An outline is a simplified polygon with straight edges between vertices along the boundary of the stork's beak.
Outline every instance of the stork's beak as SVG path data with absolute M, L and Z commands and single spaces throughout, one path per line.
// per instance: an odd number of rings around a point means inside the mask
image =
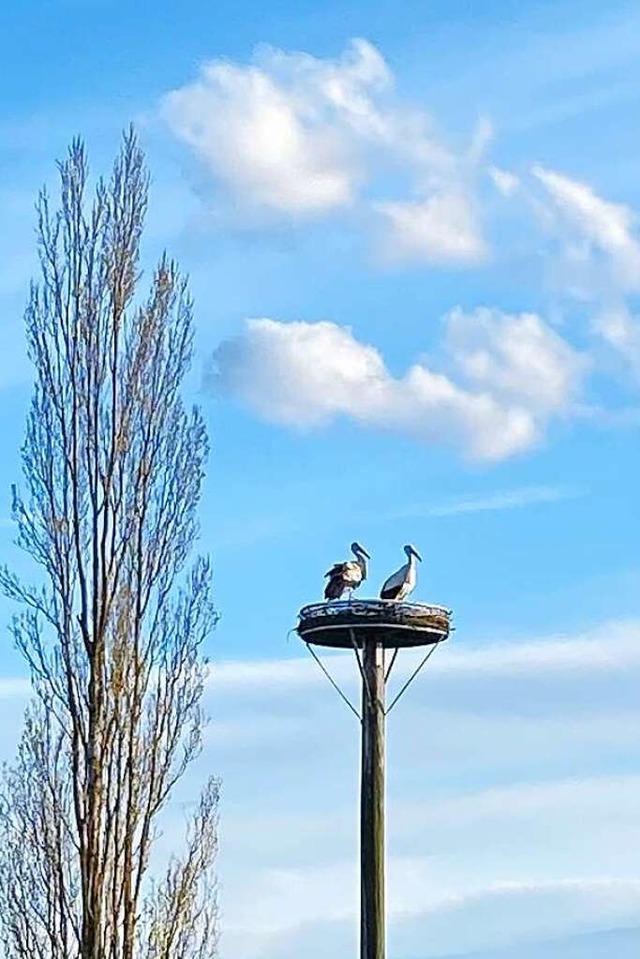
M 414 556 L 421 562 L 422 562 L 422 558 L 418 552 L 413 547 L 412 550 L 411 550 Z
M 368 559 L 372 559 L 371 558 L 368 552 L 361 546 L 359 548 L 361 553 Z

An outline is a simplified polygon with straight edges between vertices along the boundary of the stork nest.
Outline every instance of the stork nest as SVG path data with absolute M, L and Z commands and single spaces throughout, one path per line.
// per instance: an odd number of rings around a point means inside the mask
M 446 640 L 449 634 L 451 612 L 446 607 L 416 603 L 407 603 L 378 600 L 354 600 L 320 603 L 306 606 L 300 611 L 297 632 L 304 641 L 327 646 L 348 648 L 354 645 L 361 647 L 367 638 L 375 637 L 376 641 L 387 647 L 398 647 L 428 645 Z

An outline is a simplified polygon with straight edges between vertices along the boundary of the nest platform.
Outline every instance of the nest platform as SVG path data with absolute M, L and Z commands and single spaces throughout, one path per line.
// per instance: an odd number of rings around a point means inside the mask
M 385 648 L 394 649 L 433 645 L 445 640 L 449 637 L 451 611 L 444 607 L 429 604 L 361 599 L 363 600 L 335 601 L 307 605 L 300 610 L 297 633 L 306 643 L 335 648 L 362 648 L 367 641 L 374 640 Z

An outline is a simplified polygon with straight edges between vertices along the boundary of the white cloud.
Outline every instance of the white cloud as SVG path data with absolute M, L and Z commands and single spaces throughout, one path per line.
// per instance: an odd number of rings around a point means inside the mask
M 258 205 L 295 215 L 311 215 L 341 207 L 352 200 L 359 174 L 353 144 L 336 129 L 336 119 L 342 117 L 366 128 L 370 125 L 367 90 L 388 84 L 386 66 L 371 46 L 356 42 L 339 63 L 324 63 L 302 55 L 288 56 L 277 51 L 264 51 L 262 63 L 245 67 L 226 61 L 213 61 L 203 68 L 199 81 L 166 95 L 163 109 L 173 129 L 234 192 Z
M 589 246 L 605 254 L 617 280 L 624 288 L 637 289 L 640 284 L 640 242 L 632 233 L 638 219 L 628 207 L 604 200 L 588 185 L 542 167 L 534 167 L 532 172 L 544 187 L 554 203 L 557 210 L 579 234 Z
M 481 231 L 479 215 L 469 195 L 461 191 L 456 192 L 446 191 L 435 193 L 425 200 L 416 202 L 385 202 L 374 205 L 374 209 L 387 221 L 387 231 L 384 238 L 384 249 L 389 259 L 416 260 L 430 263 L 453 262 L 464 264 L 480 263 L 488 253 Z
M 377 350 L 356 340 L 349 330 L 329 322 L 313 323 L 300 322 L 282 323 L 269 319 L 247 320 L 244 333 L 233 339 L 225 341 L 216 349 L 214 356 L 214 384 L 224 393 L 236 395 L 270 421 L 298 427 L 322 426 L 336 414 L 354 410 L 358 402 L 371 407 L 384 405 L 389 377 L 383 360 Z
M 640 320 L 623 303 L 604 309 L 596 319 L 594 328 L 607 343 L 622 356 L 635 378 L 640 382 Z
M 505 170 L 492 166 L 488 171 L 490 177 L 496 187 L 503 196 L 510 197 L 516 192 L 520 185 L 520 181 L 517 175 Z
M 371 207 L 388 228 L 382 239 L 386 252 L 396 258 L 413 257 L 430 262 L 476 263 L 486 252 L 473 197 L 472 179 L 491 134 L 490 124 L 481 120 L 466 153 L 456 157 L 435 132 L 428 114 L 404 103 L 394 93 L 394 76 L 379 51 L 364 39 L 353 40 L 338 59 L 326 59 L 265 47 L 259 48 L 249 65 L 214 59 L 203 67 L 198 80 L 164 96 L 162 111 L 174 134 L 191 148 L 213 176 L 232 195 L 235 214 L 269 213 L 296 219 L 317 218 L 361 204 L 361 214 L 370 208 L 368 188 L 374 185 L 377 198 L 385 194 L 385 173 L 408 180 L 413 201 L 376 202 Z
M 592 329 L 606 344 L 614 350 L 636 377 L 640 379 L 640 323 L 625 302 L 626 296 L 640 291 L 640 240 L 637 235 L 638 217 L 629 207 L 602 199 L 589 185 L 540 167 L 534 167 L 532 173 L 542 185 L 552 204 L 553 217 L 547 219 L 547 225 L 560 233 L 560 263 L 555 265 L 556 279 L 572 297 L 597 303 L 596 314 Z
M 213 354 L 209 383 L 219 392 L 235 397 L 269 422 L 301 428 L 320 427 L 343 415 L 362 425 L 410 436 L 424 442 L 454 444 L 477 459 L 498 460 L 526 449 L 541 439 L 550 416 L 569 409 L 579 388 L 584 360 L 536 315 L 509 316 L 494 310 L 479 310 L 469 315 L 456 310 L 445 318 L 445 343 L 452 374 L 436 372 L 423 363 L 414 363 L 400 379 L 392 376 L 378 350 L 357 340 L 349 329 L 329 322 L 280 322 L 266 318 L 247 321 L 243 334 L 222 343 Z
M 470 382 L 478 388 L 487 390 L 506 401 L 519 400 L 528 408 L 542 412 L 562 411 L 569 405 L 586 366 L 586 360 L 537 315 L 528 313 L 513 316 L 494 309 L 480 308 L 468 314 L 458 309 L 452 311 L 447 317 L 446 346 L 456 365 Z

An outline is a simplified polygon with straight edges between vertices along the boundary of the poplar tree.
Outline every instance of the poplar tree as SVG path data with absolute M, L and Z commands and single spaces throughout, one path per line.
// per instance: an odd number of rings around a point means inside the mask
M 187 408 L 180 392 L 192 358 L 192 306 L 186 282 L 175 263 L 163 255 L 144 294 L 141 290 L 140 247 L 148 201 L 148 176 L 135 133 L 126 133 L 110 177 L 90 188 L 86 150 L 77 140 L 59 166 L 60 196 L 56 205 L 43 190 L 36 205 L 40 278 L 32 284 L 26 316 L 28 351 L 34 372 L 34 389 L 22 452 L 23 478 L 12 499 L 18 544 L 31 560 L 35 586 L 5 567 L 0 574 L 4 594 L 21 604 L 11 631 L 31 673 L 33 696 L 14 763 L 6 769 L 0 791 L 0 922 L 6 959 L 209 959 L 216 955 L 218 927 L 214 868 L 217 844 L 218 782 L 207 781 L 187 828 L 182 851 L 161 864 L 152 855 L 172 791 L 199 752 L 203 732 L 204 641 L 215 624 L 208 559 L 192 558 L 208 440 L 200 411 Z

